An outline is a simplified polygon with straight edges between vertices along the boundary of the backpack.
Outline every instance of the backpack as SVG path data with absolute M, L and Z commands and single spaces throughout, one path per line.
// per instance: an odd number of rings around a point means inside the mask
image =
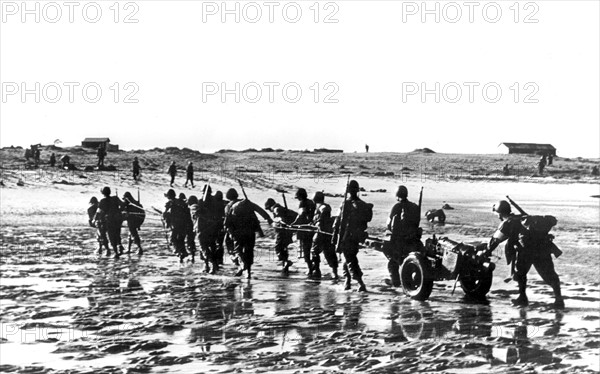
M 235 231 L 239 231 L 241 230 L 255 232 L 260 228 L 260 223 L 255 213 L 254 204 L 246 199 L 243 199 L 232 204 L 227 217 L 227 226 Z
M 540 245 L 549 243 L 552 239 L 549 233 L 552 228 L 557 224 L 557 220 L 554 216 L 548 215 L 542 216 L 526 216 L 521 218 L 521 224 L 522 228 L 519 234 L 519 242 L 524 247 L 538 246 Z

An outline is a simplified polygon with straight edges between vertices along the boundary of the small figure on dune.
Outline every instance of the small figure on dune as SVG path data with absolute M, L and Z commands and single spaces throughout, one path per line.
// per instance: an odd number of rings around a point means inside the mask
M 167 172 L 170 177 L 171 177 L 170 182 L 170 187 L 174 187 L 173 186 L 177 172 L 177 169 L 175 161 L 172 161 L 172 162 L 169 167 Z
M 186 171 L 186 180 L 184 186 L 185 187 L 187 187 L 189 181 L 191 183 L 191 187 L 194 188 L 194 170 L 193 163 L 190 161 L 187 166 Z

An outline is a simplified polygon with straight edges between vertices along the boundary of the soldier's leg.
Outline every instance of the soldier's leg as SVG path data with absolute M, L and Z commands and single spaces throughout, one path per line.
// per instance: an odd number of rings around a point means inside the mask
M 526 295 L 527 275 L 532 265 L 532 258 L 530 253 L 525 249 L 517 252 L 515 263 L 515 272 L 514 279 L 517 281 L 519 289 L 519 297 L 512 301 L 517 305 L 525 306 L 528 305 L 528 299 Z
M 114 257 L 117 258 L 120 256 L 119 246 L 120 244 L 120 227 L 118 227 L 116 223 L 109 223 L 107 226 L 107 231 L 108 237 L 110 244 L 111 248 L 115 251 Z M 109 255 L 109 251 L 107 251 L 107 256 Z
M 253 264 L 254 260 L 255 235 L 253 232 L 252 235 L 247 238 L 246 241 L 245 251 L 247 264 L 247 278 L 250 279 L 251 277 L 251 268 Z
M 210 255 L 209 250 L 210 252 L 209 245 L 209 241 L 204 233 L 200 233 L 199 236 L 199 240 L 201 253 L 201 257 L 204 261 L 204 272 L 208 273 L 210 269 L 209 265 L 212 259 L 211 253 Z
M 210 239 L 208 244 L 210 253 L 212 254 L 210 255 L 211 261 L 211 273 L 214 274 L 218 271 L 219 267 L 218 256 L 218 248 L 216 242 L 216 236 L 217 235 L 213 234 Z
M 310 239 L 304 238 L 299 240 L 299 243 L 303 258 L 307 266 L 307 276 L 311 276 L 313 271 L 311 258 L 311 254 L 312 240 Z
M 320 263 L 320 255 L 323 250 L 323 242 L 318 236 L 314 241 L 311 248 L 312 275 L 315 278 L 321 278 Z
M 555 296 L 555 306 L 560 307 L 564 307 L 564 303 L 561 291 L 560 280 L 558 275 L 555 270 L 552 258 L 550 252 L 544 252 L 537 256 L 533 264 L 536 269 L 538 273 L 547 284 L 551 286 L 554 292 Z
M 397 253 L 392 253 L 390 258 L 389 258 L 387 266 L 390 277 L 392 287 L 398 287 L 402 284 L 401 283 L 399 271 L 400 264 L 399 264 L 397 259 L 398 255 Z
M 235 253 L 235 257 L 234 262 L 238 264 L 238 269 L 234 275 L 237 276 L 241 276 L 243 272 L 247 267 L 245 262 L 244 249 L 244 245 L 243 238 L 239 237 L 234 237 L 236 238 L 232 238 L 233 248 L 233 252 Z
M 339 278 L 338 273 L 338 258 L 334 246 L 329 239 L 325 241 L 323 253 L 326 260 L 329 266 L 332 270 L 333 279 L 337 280 Z

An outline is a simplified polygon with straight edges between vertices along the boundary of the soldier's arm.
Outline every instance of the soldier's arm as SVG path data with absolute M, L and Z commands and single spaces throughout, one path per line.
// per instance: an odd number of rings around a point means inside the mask
M 389 216 L 386 222 L 386 225 L 387 229 L 391 231 L 392 229 L 392 225 L 394 218 L 400 214 L 400 206 L 399 204 L 395 204 L 392 208 Z
M 256 204 L 254 203 L 252 203 L 252 204 L 254 211 L 264 218 L 268 223 L 268 224 L 272 224 L 273 220 L 271 218 L 266 212 L 266 211 Z

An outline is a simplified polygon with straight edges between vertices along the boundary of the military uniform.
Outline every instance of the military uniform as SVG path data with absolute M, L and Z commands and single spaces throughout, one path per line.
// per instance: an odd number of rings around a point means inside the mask
M 100 230 L 104 230 L 108 237 L 108 241 L 115 252 L 115 257 L 118 257 L 122 251 L 121 240 L 121 228 L 123 220 L 121 212 L 123 202 L 116 196 L 107 196 L 99 201 L 97 216 L 97 220 L 103 228 Z M 105 237 L 103 238 L 104 244 L 108 249 L 108 246 Z M 107 255 L 110 255 L 110 250 L 107 250 Z
M 311 252 L 314 233 L 307 231 L 298 231 L 296 234 L 299 244 L 300 252 L 308 267 L 308 274 L 311 275 L 313 271 L 312 265 Z M 299 203 L 299 209 L 297 219 L 292 223 L 295 225 L 302 225 L 311 224 L 315 209 L 315 204 L 312 200 L 305 198 L 307 199 L 301 199 Z
M 388 271 L 390 275 L 393 287 L 399 287 L 401 283 L 400 281 L 399 268 L 410 252 L 422 250 L 423 246 L 421 239 L 421 233 L 419 228 L 420 218 L 420 209 L 418 205 L 404 198 L 393 206 L 389 216 L 389 228 L 392 234 L 390 239 L 392 251 L 385 254 L 388 259 Z
M 215 215 L 215 202 L 211 196 L 209 196 L 203 201 L 199 201 L 197 205 L 192 207 L 192 216 L 194 223 L 195 230 L 198 234 L 200 246 L 202 252 L 202 256 L 205 262 L 205 272 L 206 270 L 208 273 L 209 265 L 213 266 L 211 272 L 214 274 L 218 269 L 219 262 L 218 259 L 218 254 L 217 239 L 220 222 Z
M 142 205 L 137 201 L 128 193 L 124 195 L 124 214 L 127 221 L 129 232 L 128 249 L 128 253 L 131 249 L 132 243 L 135 243 L 138 248 L 138 254 L 142 255 L 141 240 L 139 234 L 139 230 L 141 226 L 145 219 L 145 211 Z
M 140 173 L 140 167 L 139 162 L 137 158 L 135 158 L 132 163 L 132 167 L 133 177 L 134 181 L 137 181 Z
M 187 167 L 186 170 L 186 181 L 184 185 L 186 188 L 189 180 L 193 189 L 194 185 L 194 171 L 193 164 L 190 162 Z
M 312 258 L 314 273 L 316 276 L 320 275 L 320 255 L 322 252 L 333 273 L 335 279 L 337 279 L 338 259 L 332 241 L 332 236 L 322 233 L 317 233 L 314 239 L 312 249 Z M 329 204 L 323 203 L 317 203 L 315 209 L 312 221 L 313 225 L 317 227 L 319 231 L 330 233 L 333 231 L 333 220 L 331 214 L 331 208 Z
M 372 204 L 367 204 L 358 197 L 358 182 L 353 186 L 351 181 L 349 186 L 354 189 L 349 198 L 345 200 L 340 208 L 335 224 L 337 235 L 333 238 L 339 240 L 337 251 L 342 253 L 344 257 L 343 274 L 346 279 L 345 289 L 350 289 L 351 283 L 351 278 L 357 280 L 360 285 L 359 291 L 365 291 L 366 288 L 362 280 L 362 273 L 357 256 L 359 249 L 361 243 L 365 241 L 368 235 L 366 231 L 368 222 L 372 220 Z
M 490 242 L 490 250 L 494 249 L 502 242 L 507 241 L 505 248 L 506 259 L 508 264 L 514 262 L 514 272 L 513 279 L 518 282 L 519 292 L 519 298 L 514 302 L 520 305 L 528 305 L 528 300 L 526 294 L 527 274 L 533 264 L 538 273 L 547 284 L 551 286 L 555 294 L 556 300 L 556 306 L 562 307 L 564 304 L 561 293 L 559 277 L 555 270 L 551 254 L 551 241 L 548 234 L 537 237 L 532 235 L 526 230 L 521 221 L 522 218 L 511 214 L 503 219 L 493 236 Z
M 275 251 L 278 257 L 278 260 L 281 261 L 284 267 L 288 264 L 289 258 L 288 245 L 293 242 L 293 231 L 276 227 L 275 230 Z M 279 220 L 283 225 L 291 225 L 297 218 L 297 213 L 276 203 L 269 209 L 273 212 L 273 217 Z
M 174 198 L 174 193 L 173 198 L 169 198 L 165 206 L 165 210 L 163 216 L 168 226 L 171 230 L 170 243 L 174 246 L 176 254 L 180 257 L 180 261 L 183 262 L 183 259 L 188 256 L 186 249 L 186 237 L 188 237 L 190 229 L 192 231 L 192 222 L 190 212 L 188 208 L 183 201 Z
M 258 213 L 271 224 L 272 220 L 262 208 L 255 204 L 247 200 L 240 200 L 234 197 L 228 204 L 225 209 L 225 227 L 232 238 L 235 252 L 240 268 L 235 275 L 240 276 L 246 269 L 248 278 L 251 276 L 251 267 L 254 261 L 254 256 L 255 234 L 260 228 L 260 224 L 255 213 Z
M 168 173 L 171 178 L 170 182 L 170 186 L 172 187 L 174 183 L 177 172 L 177 169 L 175 163 L 173 163 L 169 166 Z

